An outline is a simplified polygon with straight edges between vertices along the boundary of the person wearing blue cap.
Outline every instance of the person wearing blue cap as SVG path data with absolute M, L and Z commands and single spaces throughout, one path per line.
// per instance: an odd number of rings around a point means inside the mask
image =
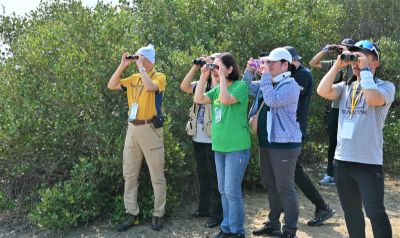
M 166 86 L 166 76 L 162 73 L 156 72 L 154 68 L 155 58 L 155 50 L 152 44 L 141 48 L 133 55 L 123 54 L 120 64 L 108 83 L 108 88 L 112 90 L 126 90 L 129 108 L 128 119 L 128 129 L 126 135 L 123 156 L 123 174 L 125 182 L 124 203 L 128 218 L 122 223 L 117 226 L 118 231 L 124 231 L 135 225 L 139 224 L 138 213 L 139 215 L 139 207 L 137 202 L 138 190 L 138 179 L 143 157 L 143 155 L 149 168 L 154 194 L 154 207 L 152 225 L 152 230 L 160 230 L 163 226 L 163 217 L 165 212 L 166 196 L 166 181 L 164 173 L 164 154 L 163 133 L 161 111 L 163 93 Z M 124 79 L 120 79 L 121 75 L 126 68 L 135 61 L 139 72 Z
M 343 60 L 339 55 L 333 66 L 323 78 L 318 86 L 317 93 L 324 98 L 331 100 L 339 99 L 339 117 L 337 139 L 337 145 L 335 153 L 334 170 L 336 185 L 340 201 L 344 212 L 347 229 L 350 237 L 365 238 L 365 224 L 363 210 L 363 206 L 367 216 L 370 220 L 374 237 L 382 237 L 389 238 L 393 236 L 390 222 L 385 210 L 384 201 L 384 176 L 382 168 L 383 162 L 383 132 L 384 122 L 395 96 L 395 85 L 391 82 L 382 80 L 376 77 L 376 71 L 380 64 L 380 53 L 377 45 L 367 40 L 363 40 L 358 42 L 343 53 L 347 55 L 353 55 L 354 61 L 350 61 L 348 56 Z M 341 68 L 351 64 L 355 80 L 349 85 L 343 82 L 334 85 L 335 78 Z
M 333 165 L 334 153 L 336 148 L 337 142 L 336 138 L 337 134 L 337 130 L 339 110 L 339 100 L 332 101 L 331 107 L 328 113 L 328 137 L 329 145 L 328 143 L 327 166 L 326 173 L 319 183 L 321 185 L 327 186 L 331 185 L 335 185 Z M 349 38 L 344 38 L 340 44 L 328 44 L 319 52 L 315 55 L 309 63 L 312 68 L 317 69 L 321 69 L 325 72 L 328 72 L 333 65 L 336 60 L 323 60 L 326 56 L 331 55 L 339 54 L 344 51 L 348 50 L 348 47 L 352 46 L 356 43 L 353 39 Z M 335 83 L 339 83 L 343 81 L 350 83 L 353 76 L 351 65 L 347 65 L 347 66 L 340 70 L 336 77 Z

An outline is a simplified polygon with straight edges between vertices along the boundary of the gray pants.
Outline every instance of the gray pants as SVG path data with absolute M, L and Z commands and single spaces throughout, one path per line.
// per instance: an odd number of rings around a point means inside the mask
M 279 220 L 282 209 L 284 213 L 284 221 L 285 223 L 282 229 L 294 234 L 296 233 L 298 220 L 299 210 L 297 194 L 295 188 L 294 176 L 296 163 L 301 151 L 301 148 L 287 149 L 272 149 L 260 147 L 260 160 L 261 176 L 263 184 L 267 191 L 270 210 L 268 217 L 269 219 L 270 225 L 276 229 L 280 229 L 281 225 Z

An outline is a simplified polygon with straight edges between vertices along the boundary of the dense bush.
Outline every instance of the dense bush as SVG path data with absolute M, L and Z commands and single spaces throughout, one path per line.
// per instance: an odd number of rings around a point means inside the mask
M 123 144 L 126 127 L 126 97 L 124 93 L 111 91 L 106 88 L 107 82 L 119 63 L 122 51 L 134 52 L 138 47 L 151 43 L 157 47 L 157 58 L 156 69 L 167 74 L 167 89 L 165 94 L 164 111 L 169 115 L 164 127 L 164 137 L 166 152 L 166 172 L 168 188 L 167 209 L 168 213 L 181 198 L 193 196 L 195 176 L 190 139 L 183 131 L 192 97 L 180 93 L 179 84 L 189 69 L 191 60 L 204 53 L 228 51 L 233 52 L 243 69 L 247 58 L 281 45 L 294 45 L 306 62 L 327 43 L 340 41 L 342 37 L 365 38 L 377 37 L 383 52 L 382 67 L 379 73 L 383 78 L 394 81 L 399 87 L 399 30 L 383 31 L 378 36 L 357 30 L 365 27 L 362 11 L 349 18 L 346 1 L 312 0 L 301 1 L 289 0 L 263 0 L 247 1 L 231 0 L 221 3 L 211 0 L 176 0 L 160 1 L 152 0 L 128 2 L 122 0 L 117 8 L 100 2 L 94 9 L 85 8 L 79 1 L 42 2 L 38 9 L 23 17 L 0 15 L 0 37 L 11 49 L 1 57 L 0 68 L 1 85 L 0 92 L 0 209 L 11 209 L 15 201 L 30 212 L 29 216 L 33 222 L 49 229 L 59 229 L 85 222 L 104 214 L 110 214 L 111 220 L 118 221 L 124 214 L 122 201 L 123 183 L 121 164 Z M 323 160 L 326 153 L 325 112 L 329 107 L 329 102 L 313 94 L 310 116 L 308 140 L 304 148 L 304 160 L 315 162 Z M 390 112 L 385 130 L 385 159 L 390 168 L 400 168 L 398 154 L 400 125 L 399 92 Z M 147 168 L 144 163 L 140 178 L 139 202 L 144 219 L 150 217 L 153 204 L 151 184 Z M 255 146 L 245 179 L 252 183 L 259 180 L 257 150 Z M 387 16 L 392 16 L 398 5 L 391 9 L 383 9 L 391 0 L 383 1 L 368 1 L 379 11 L 390 11 Z M 394 26 L 394 20 L 388 17 L 388 21 L 378 21 L 377 26 Z M 322 76 L 322 72 L 315 71 L 315 87 Z M 132 66 L 124 75 L 134 73 Z M 357 6 L 363 1 L 355 1 Z

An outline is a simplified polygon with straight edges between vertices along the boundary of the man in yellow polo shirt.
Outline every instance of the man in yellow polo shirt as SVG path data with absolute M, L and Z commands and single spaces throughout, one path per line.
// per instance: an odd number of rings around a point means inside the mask
M 162 73 L 156 72 L 154 68 L 155 58 L 155 51 L 153 45 L 149 45 L 139 49 L 133 57 L 124 52 L 120 64 L 108 83 L 108 88 L 112 90 L 126 90 L 129 108 L 128 117 L 128 128 L 126 136 L 123 154 L 123 174 L 125 182 L 124 203 L 128 217 L 125 221 L 117 226 L 118 231 L 124 231 L 135 225 L 139 224 L 138 216 L 139 212 L 139 207 L 137 202 L 138 186 L 138 179 L 143 157 L 144 156 L 149 169 L 155 198 L 152 225 L 152 230 L 160 230 L 163 226 L 163 217 L 165 212 L 166 196 L 166 182 L 164 172 L 164 156 L 163 129 L 159 119 L 161 115 L 161 111 L 162 95 L 165 89 L 166 83 L 166 76 Z M 124 79 L 120 79 L 121 73 L 135 60 L 139 72 Z

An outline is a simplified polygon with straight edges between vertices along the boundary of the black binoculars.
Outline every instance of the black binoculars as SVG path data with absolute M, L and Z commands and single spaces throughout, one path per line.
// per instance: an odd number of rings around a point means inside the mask
M 206 68 L 211 70 L 215 69 L 219 69 L 219 66 L 215 64 L 206 64 Z
M 358 55 L 352 54 L 341 54 L 340 57 L 341 60 L 346 61 L 357 61 L 358 59 Z
M 139 58 L 139 56 L 134 54 L 126 56 L 126 59 L 134 60 L 138 60 Z
M 207 63 L 203 60 L 199 59 L 194 59 L 192 63 L 195 65 L 199 65 L 201 67 Z
M 331 51 L 335 51 L 339 54 L 341 54 L 343 50 L 343 49 L 335 45 L 331 45 L 333 46 L 329 46 L 328 50 Z

